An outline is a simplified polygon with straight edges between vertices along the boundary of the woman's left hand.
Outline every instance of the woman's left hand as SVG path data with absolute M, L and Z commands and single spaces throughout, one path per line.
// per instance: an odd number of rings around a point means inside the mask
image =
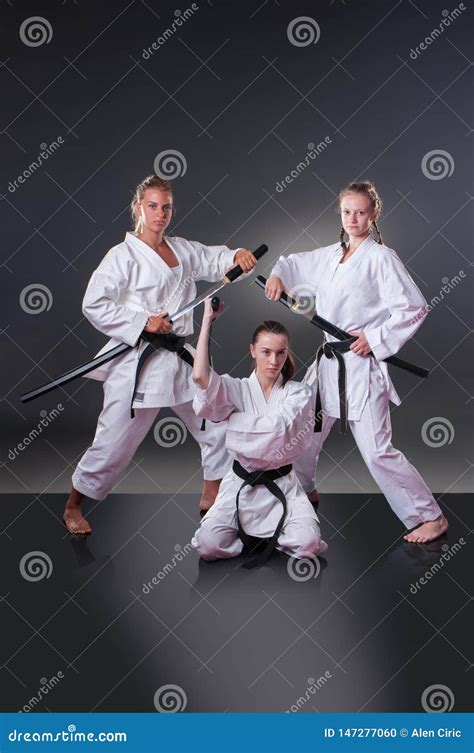
M 244 272 L 249 272 L 256 266 L 257 260 L 253 253 L 249 250 L 245 249 L 241 249 L 234 255 L 234 262 L 240 266 Z
M 363 332 L 349 332 L 350 335 L 357 337 L 357 340 L 353 342 L 350 347 L 351 351 L 360 356 L 366 356 L 372 351 L 366 337 Z

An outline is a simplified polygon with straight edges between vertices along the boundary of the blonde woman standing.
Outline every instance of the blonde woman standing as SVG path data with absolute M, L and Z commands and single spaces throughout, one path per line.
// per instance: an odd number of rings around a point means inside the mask
M 161 407 L 171 407 L 200 445 L 204 479 L 200 507 L 206 511 L 214 501 L 221 480 L 230 465 L 224 442 L 225 426 L 207 422 L 204 430 L 192 407 L 195 388 L 192 378 L 192 348 L 185 344 L 185 338 L 193 332 L 193 312 L 183 315 L 172 325 L 164 316 L 191 302 L 196 296 L 196 282 L 200 280 L 218 281 L 237 263 L 246 273 L 255 266 L 256 260 L 250 251 L 243 249 L 235 251 L 225 246 L 209 246 L 165 234 L 173 213 L 173 193 L 169 182 L 153 175 L 146 178 L 137 186 L 132 204 L 135 231 L 127 233 L 124 241 L 110 249 L 91 277 L 83 302 L 83 313 L 93 326 L 110 339 L 100 353 L 106 352 L 121 342 L 135 347 L 87 376 L 104 381 L 104 403 L 93 442 L 81 459 L 72 477 L 72 487 L 64 512 L 64 523 L 71 534 L 89 534 L 92 528 L 82 515 L 81 506 L 85 496 L 98 501 L 104 499 L 125 471 L 137 449 L 152 425 Z M 162 346 L 141 360 L 148 343 L 139 341 L 143 332 L 161 335 Z
M 448 529 L 448 523 L 423 479 L 402 453 L 392 446 L 389 400 L 399 406 L 401 402 L 389 376 L 387 365 L 382 360 L 396 353 L 416 332 L 427 313 L 426 302 L 395 251 L 385 246 L 377 222 L 381 212 L 382 202 L 373 184 L 365 181 L 352 183 L 340 192 L 339 201 L 342 226 L 338 243 L 312 251 L 279 258 L 267 282 L 266 295 L 271 300 L 279 300 L 282 291 L 290 292 L 303 284 L 314 292 L 318 314 L 356 337 L 355 342 L 335 345 L 335 338 L 327 335 L 323 348 L 303 380 L 314 388 L 317 414 L 322 407 L 322 421 L 313 435 L 313 441 L 293 464 L 310 501 L 317 504 L 315 469 L 323 444 L 337 417 L 348 423 L 366 465 L 396 514 L 409 531 L 404 538 L 408 542 L 423 543 L 436 539 Z M 345 367 L 346 385 L 340 378 Z

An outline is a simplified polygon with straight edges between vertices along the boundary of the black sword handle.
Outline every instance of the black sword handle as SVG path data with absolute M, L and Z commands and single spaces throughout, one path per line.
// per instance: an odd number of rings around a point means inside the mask
M 230 270 L 225 276 L 225 280 L 228 282 L 233 282 L 244 273 L 242 269 L 238 264 L 237 266 Z M 253 253 L 256 258 L 259 259 L 268 251 L 268 246 L 265 244 L 261 244 Z
M 429 370 L 425 368 L 406 361 L 396 356 L 390 356 L 384 359 L 380 359 L 385 362 L 414 374 L 422 378 L 427 378 L 429 375 Z M 316 314 L 311 320 L 311 323 L 340 340 L 344 340 L 354 338 L 350 334 Z M 297 312 L 298 310 L 298 302 L 283 292 L 279 300 L 288 308 Z M 255 280 L 256 284 L 264 290 L 267 281 L 264 276 L 258 275 Z

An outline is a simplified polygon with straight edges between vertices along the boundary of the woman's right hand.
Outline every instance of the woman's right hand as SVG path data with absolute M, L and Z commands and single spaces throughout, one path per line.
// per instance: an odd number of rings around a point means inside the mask
M 211 323 L 215 319 L 222 313 L 224 306 L 224 302 L 220 301 L 218 310 L 213 310 L 211 303 L 211 297 L 207 297 L 204 302 L 203 323 Z
M 162 314 L 154 316 L 149 317 L 145 327 L 144 331 L 151 333 L 162 334 L 166 334 L 170 332 L 172 328 L 172 324 L 167 320 L 165 318 L 168 312 L 163 312 Z
M 265 290 L 265 294 L 267 298 L 274 301 L 278 301 L 284 291 L 283 281 L 276 275 L 271 275 L 268 279 L 266 283 Z

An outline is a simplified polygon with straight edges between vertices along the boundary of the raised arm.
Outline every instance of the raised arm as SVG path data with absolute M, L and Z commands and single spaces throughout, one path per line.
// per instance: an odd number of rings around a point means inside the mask
M 210 299 L 206 299 L 204 305 L 203 320 L 194 358 L 193 379 L 196 385 L 196 393 L 193 403 L 194 410 L 198 416 L 213 421 L 221 421 L 227 419 L 232 412 L 243 410 L 243 402 L 241 396 L 240 381 L 227 375 L 221 376 L 211 369 L 209 363 L 209 339 L 211 323 L 222 311 L 223 303 L 221 303 L 217 312 L 213 311 Z
M 209 355 L 209 341 L 212 322 L 222 311 L 224 305 L 221 301 L 218 311 L 214 311 L 211 304 L 211 299 L 207 298 L 204 302 L 203 311 L 203 315 L 200 333 L 197 343 L 194 357 L 193 376 L 193 380 L 198 387 L 203 390 L 207 389 L 209 385 L 210 372 Z

